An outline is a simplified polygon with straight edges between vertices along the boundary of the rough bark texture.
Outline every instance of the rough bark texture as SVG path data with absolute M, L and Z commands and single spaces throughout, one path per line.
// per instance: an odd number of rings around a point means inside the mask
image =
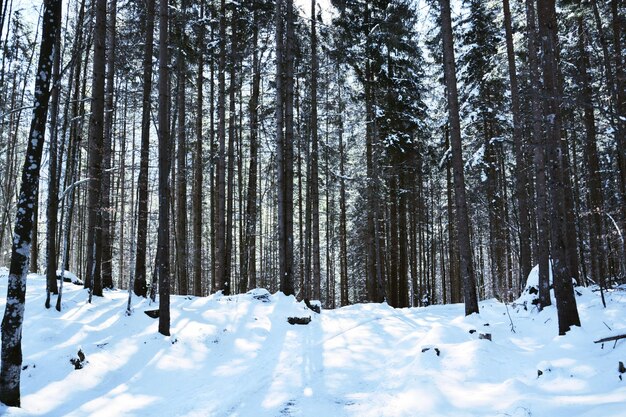
M 57 176 L 58 154 L 58 143 L 57 126 L 60 96 L 60 81 L 59 77 L 61 56 L 60 51 L 61 27 L 57 28 L 55 52 L 53 65 L 52 82 L 54 83 L 51 94 L 50 119 L 49 169 L 48 174 L 48 199 L 46 211 L 47 220 L 46 243 L 46 270 L 47 294 L 45 307 L 50 308 L 50 293 L 58 294 L 58 289 L 56 273 L 57 269 L 57 245 L 58 211 L 59 201 L 58 197 L 59 191 L 59 180 Z
M 176 261 L 178 290 L 178 294 L 188 294 L 189 290 L 188 279 L 188 269 L 189 253 L 188 246 L 187 181 L 187 163 L 186 112 L 186 64 L 184 48 L 185 42 L 184 27 L 184 17 L 186 2 L 182 0 L 181 8 L 177 13 L 177 27 L 179 46 L 177 60 L 178 91 L 177 96 L 178 108 L 177 143 L 178 141 L 176 176 Z
M 90 181 L 88 185 L 88 210 L 86 272 L 85 287 L 89 289 L 89 298 L 91 301 L 91 295 L 102 296 L 101 264 L 102 248 L 101 234 L 102 230 L 102 201 L 101 197 L 103 170 L 104 111 L 105 105 L 106 29 L 106 18 L 107 0 L 97 0 L 95 4 L 96 18 L 94 29 L 94 46 L 91 112 L 89 132 L 89 173 Z
M 50 93 L 50 84 L 57 30 L 61 23 L 61 0 L 46 0 L 44 4 L 42 34 L 39 59 L 36 75 L 34 93 L 34 107 L 21 182 L 14 233 L 5 310 L 1 326 L 2 336 L 2 345 L 0 361 L 0 402 L 10 406 L 20 406 L 20 378 L 22 359 L 21 343 L 26 287 L 26 276 L 28 271 L 35 198 L 38 192 L 40 168 Z
M 202 207 L 203 195 L 203 170 L 204 166 L 203 145 L 203 119 L 204 115 L 203 110 L 204 64 L 204 57 L 201 50 L 198 57 L 197 92 L 196 135 L 194 176 L 192 201 L 193 221 L 193 290 L 194 296 L 202 296 L 202 231 L 203 211 Z M 204 23 L 201 23 L 198 36 L 199 46 L 199 50 L 204 44 Z M 200 20 L 204 19 L 204 1 L 200 2 Z
M 463 167 L 461 135 L 459 113 L 459 108 L 453 40 L 449 0 L 440 0 L 442 27 L 444 69 L 447 91 L 450 131 L 450 137 L 452 152 L 452 162 L 454 182 L 457 230 L 460 258 L 460 275 L 463 286 L 463 292 L 465 304 L 465 315 L 479 312 L 477 299 L 475 278 L 471 255 L 469 228 L 469 221 L 467 208 Z
M 111 173 L 112 161 L 113 124 L 114 116 L 114 89 L 116 41 L 116 22 L 117 0 L 110 0 L 109 7 L 107 47 L 107 59 L 104 126 L 103 147 L 103 165 L 102 190 L 101 194 L 102 202 L 102 287 L 112 289 L 113 287 L 112 271 L 113 251 L 113 229 L 111 195 L 111 189 L 112 177 Z
M 578 17 L 578 40 L 579 54 L 578 65 L 580 88 L 580 103 L 583 110 L 583 119 L 585 127 L 585 163 L 588 177 L 589 199 L 589 208 L 591 212 L 589 217 L 590 247 L 590 254 L 592 270 L 592 279 L 599 284 L 603 303 L 606 307 L 604 295 L 606 267 L 605 269 L 606 255 L 604 247 L 604 230 L 602 217 L 604 208 L 604 202 L 597 147 L 596 128 L 591 84 L 592 80 L 588 70 L 590 64 L 587 49 L 588 41 L 582 14 Z
M 311 0 L 311 110 L 311 135 L 310 176 L 309 181 L 310 185 L 311 219 L 312 246 L 311 250 L 312 262 L 312 283 L 313 289 L 312 296 L 314 300 L 320 300 L 321 294 L 320 242 L 320 235 L 319 194 L 319 166 L 318 115 L 317 93 L 318 87 L 318 83 L 317 79 L 318 69 L 316 20 L 316 2 Z
M 216 215 L 216 223 L 215 238 L 216 242 L 215 255 L 215 291 L 222 291 L 227 295 L 230 289 L 226 287 L 227 282 L 226 271 L 226 184 L 225 180 L 226 160 L 225 151 L 226 127 L 225 90 L 226 44 L 226 13 L 225 0 L 221 0 L 220 5 L 219 30 L 219 42 L 220 48 L 218 68 L 218 157 L 216 174 L 217 178 Z
M 152 62 L 154 31 L 155 0 L 146 0 L 146 11 L 145 44 L 143 62 L 142 120 L 140 166 L 137 188 L 137 236 L 135 266 L 134 291 L 137 296 L 146 297 L 147 293 L 146 264 L 146 259 L 148 208 L 148 173 L 150 138 L 150 119 L 152 80 Z
M 559 324 L 559 334 L 565 334 L 573 325 L 580 326 L 580 320 L 578 314 L 572 281 L 573 276 L 567 256 L 568 247 L 566 227 L 567 223 L 565 202 L 564 157 L 564 151 L 561 144 L 560 131 L 561 114 L 560 103 L 561 92 L 559 86 L 558 44 L 556 12 L 554 0 L 539 0 L 537 11 L 539 21 L 539 33 L 542 40 L 542 63 L 544 87 L 544 113 L 546 124 L 546 136 L 548 148 L 548 159 L 550 174 L 549 189 L 552 203 L 551 218 L 553 277 Z
M 516 183 L 516 197 L 518 205 L 520 232 L 519 231 L 520 251 L 520 279 L 521 283 L 520 288 L 524 288 L 528 276 L 532 268 L 531 261 L 531 230 L 529 216 L 528 198 L 527 187 L 528 178 L 527 174 L 528 170 L 525 161 L 526 148 L 523 143 L 518 82 L 514 48 L 513 43 L 513 33 L 509 0 L 503 0 L 503 5 L 509 76 L 511 93 L 511 108 L 513 116 L 513 133 L 516 167 L 515 171 Z
M 249 103 L 250 123 L 250 154 L 248 186 L 246 209 L 246 220 L 245 224 L 246 230 L 246 250 L 245 263 L 242 267 L 242 272 L 247 279 L 247 290 L 255 289 L 257 285 L 256 266 L 256 233 L 258 177 L 257 173 L 258 157 L 258 130 L 259 126 L 258 111 L 260 90 L 261 74 L 258 52 L 258 12 L 255 8 L 254 14 L 253 35 L 253 67 L 252 92 Z
M 169 54 L 168 50 L 169 44 L 169 9 L 168 0 L 160 0 L 159 53 L 159 105 L 158 112 L 159 130 L 158 134 L 159 140 L 159 207 L 157 260 L 156 265 L 158 272 L 159 296 L 159 333 L 169 336 L 170 332 L 170 313 L 169 309 L 170 281 L 170 226 L 169 222 L 170 194 L 169 176 L 171 171 L 171 151 L 169 117 L 169 102 L 170 98 L 169 87 Z

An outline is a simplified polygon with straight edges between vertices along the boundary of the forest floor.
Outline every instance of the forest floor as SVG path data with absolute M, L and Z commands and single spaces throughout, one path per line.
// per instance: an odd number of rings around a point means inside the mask
M 0 416 L 164 416 L 273 417 L 300 416 L 323 417 L 442 416 L 626 416 L 626 380 L 620 380 L 618 361 L 626 362 L 626 340 L 595 345 L 594 340 L 626 332 L 626 287 L 608 292 L 606 310 L 602 307 L 599 292 L 577 287 L 577 300 L 583 326 L 559 338 L 555 307 L 549 307 L 540 312 L 528 303 L 530 295 L 521 296 L 524 304 L 507 305 L 491 299 L 480 303 L 481 314 L 464 317 L 462 304 L 396 310 L 384 304 L 360 304 L 316 314 L 291 297 L 259 290 L 236 296 L 213 295 L 205 298 L 172 296 L 172 336 L 166 337 L 157 333 L 158 322 L 142 312 L 157 307 L 148 300 L 133 299 L 134 314 L 126 316 L 127 291 L 109 291 L 88 305 L 86 291 L 80 286 L 66 284 L 62 312 L 44 309 L 45 277 L 30 274 L 28 281 L 25 325 L 23 331 L 22 409 L 0 406 Z M 0 278 L 0 310 L 5 311 L 6 269 Z M 289 325 L 287 317 L 312 317 L 309 325 Z M 80 370 L 70 363 L 80 348 L 86 357 Z M 478 337 L 490 333 L 491 341 Z

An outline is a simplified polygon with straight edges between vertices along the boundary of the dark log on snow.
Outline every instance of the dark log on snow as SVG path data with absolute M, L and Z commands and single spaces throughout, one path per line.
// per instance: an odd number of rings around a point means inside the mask
M 311 318 L 310 316 L 308 317 L 288 317 L 287 321 L 292 325 L 298 324 L 301 325 L 306 325 L 310 323 L 311 322 Z
M 626 338 L 626 334 L 622 334 L 620 335 L 619 335 L 603 338 L 596 341 L 593 342 L 595 343 L 602 343 L 610 341 L 615 341 Z

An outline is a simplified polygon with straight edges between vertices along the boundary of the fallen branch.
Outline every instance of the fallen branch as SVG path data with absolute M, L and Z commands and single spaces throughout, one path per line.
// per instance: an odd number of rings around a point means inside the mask
M 626 334 L 622 334 L 620 335 L 619 335 L 603 338 L 596 341 L 593 342 L 595 343 L 602 343 L 610 341 L 615 341 L 626 338 Z

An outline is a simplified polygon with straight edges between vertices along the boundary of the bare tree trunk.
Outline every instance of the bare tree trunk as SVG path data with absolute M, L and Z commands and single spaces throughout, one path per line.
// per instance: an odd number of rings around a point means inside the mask
M 176 176 L 176 259 L 178 290 L 178 294 L 188 294 L 189 290 L 188 279 L 188 260 L 189 252 L 188 248 L 187 189 L 187 161 L 186 114 L 186 65 L 184 48 L 185 42 L 184 30 L 186 7 L 186 2 L 183 0 L 177 13 L 177 25 L 178 39 L 180 43 L 177 58 L 178 91 L 177 95 L 178 109 L 178 127 L 177 136 L 178 142 Z
M 51 96 L 50 123 L 49 133 L 50 137 L 49 151 L 48 194 L 48 198 L 46 216 L 47 216 L 46 255 L 46 286 L 47 292 L 45 304 L 45 308 L 50 308 L 50 294 L 58 294 L 57 275 L 56 277 L 57 265 L 57 242 L 56 242 L 58 223 L 59 189 L 59 180 L 57 176 L 57 166 L 59 161 L 58 154 L 58 140 L 57 127 L 61 88 L 60 71 L 61 53 L 60 49 L 61 43 L 61 26 L 57 28 L 54 60 L 53 65 L 52 79 L 53 85 Z
M 193 218 L 193 289 L 194 296 L 202 296 L 202 230 L 203 210 L 202 206 L 203 196 L 203 119 L 204 115 L 203 110 L 204 64 L 204 57 L 201 49 L 204 44 L 204 1 L 200 1 L 200 18 L 201 22 L 198 37 L 199 42 L 198 47 L 200 51 L 198 57 L 197 94 L 196 129 L 195 160 L 192 202 Z
M 515 173 L 516 181 L 516 196 L 518 204 L 519 220 L 520 230 L 519 234 L 520 248 L 520 280 L 523 287 L 530 272 L 532 267 L 531 262 L 531 230 L 529 216 L 527 185 L 528 180 L 525 153 L 526 155 L 526 147 L 523 143 L 519 94 L 519 90 L 513 42 L 513 34 L 510 9 L 509 4 L 509 0 L 503 0 L 504 19 L 506 40 L 509 76 L 511 91 L 511 100 L 513 119 L 513 134 L 516 165 Z
M 137 189 L 137 231 L 134 288 L 134 293 L 138 296 L 147 297 L 146 263 L 148 206 L 148 175 L 150 140 L 152 74 L 153 70 L 152 64 L 154 29 L 155 0 L 146 0 L 146 10 L 145 45 L 143 59 L 143 81 L 142 104 L 142 126 L 141 137 L 140 166 Z
M 215 291 L 222 291 L 228 295 L 231 289 L 227 287 L 226 242 L 226 184 L 225 180 L 226 162 L 225 149 L 226 127 L 225 90 L 226 50 L 226 13 L 225 0 L 221 0 L 220 5 L 219 32 L 220 32 L 219 38 L 220 51 L 218 69 L 218 138 L 219 144 L 217 168 L 217 190 L 216 231 L 216 246 L 215 261 L 216 265 L 215 278 Z
M 537 236 L 537 254 L 539 274 L 539 309 L 551 305 L 549 275 L 550 261 L 550 234 L 548 223 L 548 209 L 547 200 L 548 196 L 546 172 L 546 144 L 543 138 L 542 126 L 540 90 L 541 88 L 538 55 L 539 44 L 536 19 L 535 0 L 526 0 L 527 35 L 531 89 L 530 102 L 531 101 L 533 157 L 535 173 Z
M 349 304 L 348 264 L 347 245 L 347 218 L 345 172 L 345 161 L 346 157 L 345 144 L 343 139 L 344 127 L 343 119 L 344 105 L 342 96 L 343 88 L 343 78 L 340 78 L 338 89 L 338 115 L 339 155 L 340 183 L 340 281 L 340 305 L 345 306 Z M 340 74 L 339 69 L 336 73 Z
M 253 60 L 252 69 L 253 73 L 252 86 L 252 92 L 249 103 L 250 121 L 250 152 L 249 173 L 245 223 L 246 231 L 245 235 L 246 237 L 245 247 L 246 255 L 244 259 L 245 263 L 242 267 L 242 273 L 247 277 L 247 289 L 251 290 L 257 287 L 256 258 L 256 239 L 257 203 L 258 177 L 257 173 L 258 157 L 258 136 L 259 128 L 258 113 L 261 77 L 261 70 L 258 53 L 258 11 L 256 7 L 254 11 L 253 36 L 252 44 L 253 52 Z
M 557 24 L 555 6 L 555 0 L 538 1 L 539 33 L 541 37 L 543 57 L 542 62 L 545 100 L 544 113 L 546 120 L 548 155 L 550 174 L 550 192 L 552 204 L 551 217 L 553 276 L 559 323 L 559 334 L 563 335 L 573 326 L 580 326 L 580 320 L 578 315 L 572 282 L 573 275 L 569 265 L 567 255 L 568 245 L 566 231 L 567 224 L 565 203 L 564 158 L 560 135 L 561 111 L 561 92 L 559 86 L 558 47 Z
M 281 258 L 283 265 L 280 284 L 281 290 L 286 295 L 294 295 L 293 258 L 293 250 L 294 246 L 293 235 L 293 139 L 294 135 L 293 112 L 294 82 L 294 48 L 295 44 L 294 31 L 294 11 L 293 0 L 286 0 L 286 24 L 285 53 L 285 124 L 284 147 L 284 207 L 283 211 L 284 233 L 282 239 L 284 243 Z
M 89 176 L 91 180 L 88 185 L 88 214 L 86 272 L 85 287 L 89 289 L 89 302 L 93 295 L 102 296 L 101 264 L 102 246 L 101 234 L 102 230 L 102 201 L 101 197 L 103 168 L 102 164 L 103 156 L 103 130 L 105 102 L 105 76 L 106 54 L 106 20 L 107 0 L 96 0 L 95 6 L 96 14 L 96 21 L 94 29 L 94 45 L 92 95 L 89 135 Z
M 463 165 L 457 84 L 452 29 L 449 0 L 440 0 L 441 9 L 442 31 L 444 59 L 444 70 L 447 90 L 452 156 L 452 161 L 454 176 L 455 197 L 457 228 L 460 257 L 460 274 L 463 285 L 463 292 L 465 304 L 465 314 L 479 313 L 476 291 L 475 275 L 472 263 L 469 230 L 469 220 L 465 192 L 465 183 Z
M 578 63 L 578 68 L 580 80 L 580 97 L 586 136 L 585 141 L 585 163 L 588 177 L 589 199 L 591 215 L 589 217 L 590 247 L 590 254 L 593 279 L 600 284 L 601 297 L 605 308 L 606 304 L 604 295 L 606 272 L 605 264 L 606 254 L 604 247 L 604 231 L 602 215 L 604 211 L 604 200 L 602 192 L 602 184 L 600 174 L 600 166 L 598 158 L 595 117 L 593 105 L 593 95 L 591 85 L 591 77 L 588 71 L 590 64 L 587 48 L 588 41 L 582 13 L 577 20 L 579 58 Z M 578 7 L 582 7 L 580 1 Z
M 26 276 L 28 268 L 33 222 L 35 196 L 38 192 L 39 176 L 50 93 L 50 84 L 56 41 L 57 29 L 61 24 L 61 0 L 46 0 L 44 4 L 42 37 L 34 93 L 34 110 L 29 135 L 17 209 L 5 309 L 1 327 L 2 333 L 2 342 L 0 372 L 0 401 L 8 406 L 20 407 L 20 377 L 22 361 L 21 343 L 26 289 Z
M 112 212 L 111 211 L 112 205 L 110 200 L 111 196 L 111 173 L 114 109 L 114 88 L 116 41 L 116 24 L 117 0 L 110 0 L 109 7 L 107 49 L 107 59 L 104 126 L 103 155 L 103 166 L 102 189 L 101 195 L 102 201 L 102 287 L 113 289 L 112 270 L 113 244 L 113 223 L 111 219 Z
M 311 164 L 309 181 L 310 183 L 310 191 L 311 211 L 312 217 L 311 221 L 312 243 L 311 253 L 312 259 L 312 285 L 313 289 L 312 298 L 318 301 L 321 297 L 321 279 L 320 256 L 319 193 L 318 163 L 319 159 L 317 94 L 318 84 L 317 78 L 318 70 L 317 41 L 316 24 L 316 0 L 311 0 L 311 106 L 311 157 L 309 163 Z
M 170 192 L 169 177 L 171 169 L 171 154 L 172 148 L 170 139 L 169 112 L 169 102 L 170 98 L 169 85 L 169 7 L 168 0 L 160 0 L 159 52 L 159 106 L 158 110 L 159 128 L 158 134 L 159 140 L 159 215 L 157 264 L 159 285 L 159 333 L 169 337 L 170 331 L 170 313 L 169 309 L 170 283 L 170 249 L 169 245 L 170 231 L 169 217 L 170 199 Z
M 233 273 L 232 269 L 234 228 L 234 199 L 235 187 L 234 183 L 235 177 L 235 158 L 236 126 L 236 97 L 235 93 L 237 88 L 237 35 L 237 19 L 234 13 L 231 20 L 230 74 L 229 97 L 229 116 L 227 168 L 226 225 L 225 273 L 225 295 L 237 290 L 232 288 L 232 279 Z

